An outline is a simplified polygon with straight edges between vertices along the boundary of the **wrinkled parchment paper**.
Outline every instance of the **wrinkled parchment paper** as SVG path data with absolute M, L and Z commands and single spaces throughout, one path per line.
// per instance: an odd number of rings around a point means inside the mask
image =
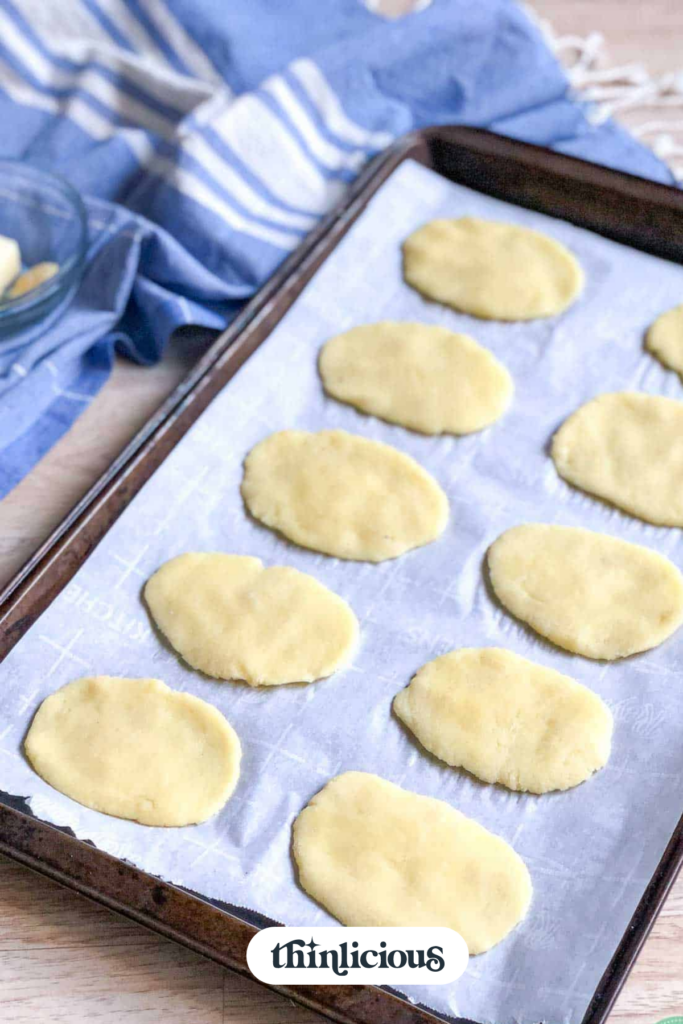
M 6 659 L 1 672 L 0 788 L 29 798 L 33 812 L 155 875 L 293 925 L 333 923 L 297 885 L 290 855 L 290 826 L 295 815 L 326 781 L 343 770 L 362 769 L 450 803 L 509 841 L 525 860 L 533 877 L 534 900 L 526 921 L 493 951 L 472 960 L 465 977 L 450 987 L 414 987 L 409 995 L 440 1011 L 496 1024 L 579 1021 L 683 810 L 683 631 L 654 651 L 613 664 L 597 663 L 557 650 L 510 618 L 494 601 L 481 571 L 486 548 L 504 529 L 527 520 L 580 525 L 653 547 L 683 566 L 682 532 L 649 526 L 571 488 L 556 476 L 547 443 L 566 415 L 599 392 L 628 388 L 683 399 L 682 382 L 642 350 L 643 331 L 657 314 L 683 300 L 683 268 L 624 247 L 567 224 L 479 195 L 408 161 L 396 171 L 268 340 L 237 374 L 131 504 L 72 582 Z M 156 677 L 215 704 L 236 728 L 244 745 L 243 767 L 237 793 L 217 817 L 201 826 L 178 829 L 149 828 L 93 812 L 58 794 L 33 773 L 20 751 L 24 734 L 42 698 L 77 676 L 99 674 Z M 390 712 L 391 700 L 422 664 L 453 647 L 498 644 L 573 676 L 599 693 L 615 712 L 616 728 L 611 761 L 595 778 L 570 792 L 536 797 L 487 786 L 426 756 Z M 349 601 L 361 621 L 362 643 L 352 667 L 319 684 L 258 690 L 205 678 L 183 665 L 154 632 L 140 598 L 142 583 L 165 559 L 195 549 L 259 555 L 267 564 L 290 564 L 311 574 Z M 273 430 L 339 427 L 392 444 L 418 459 L 446 489 L 451 503 L 450 523 L 440 541 L 381 565 L 339 561 L 296 548 L 247 517 L 240 498 L 241 463 L 248 449 Z M 421 436 L 370 418 L 324 396 L 316 369 L 316 353 L 327 338 L 354 325 L 382 318 L 421 320 L 470 333 L 495 353 L 515 378 L 516 392 L 511 412 L 487 431 L 464 438 Z M 551 320 L 514 324 L 480 322 L 425 301 L 401 281 L 400 242 L 430 217 L 479 215 L 537 227 L 571 247 L 587 273 L 586 294 L 569 312 Z

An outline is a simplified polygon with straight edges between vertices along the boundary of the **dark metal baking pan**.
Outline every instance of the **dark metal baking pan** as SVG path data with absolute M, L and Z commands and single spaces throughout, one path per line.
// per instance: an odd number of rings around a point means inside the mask
M 451 180 L 489 195 L 563 219 L 620 242 L 683 264 L 683 194 L 679 191 L 483 131 L 456 127 L 442 127 L 407 135 L 370 163 L 343 200 L 263 287 L 72 512 L 0 594 L 0 659 L 12 648 L 68 582 L 127 505 L 209 403 L 269 334 L 384 182 L 401 162 L 411 157 Z M 192 948 L 232 970 L 248 976 L 246 947 L 256 928 L 270 922 L 241 908 L 209 900 L 146 874 L 55 827 L 34 818 L 20 797 L 0 793 L 0 851 L 114 910 Z M 582 1024 L 603 1024 L 683 863 L 683 816 L 593 996 Z M 301 986 L 283 988 L 282 992 L 333 1020 L 350 1024 L 410 1024 L 445 1019 L 376 986 Z

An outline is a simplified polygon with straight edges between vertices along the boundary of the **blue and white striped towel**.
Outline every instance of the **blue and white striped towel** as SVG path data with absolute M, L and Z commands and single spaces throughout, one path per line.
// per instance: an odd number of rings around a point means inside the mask
M 117 349 L 146 364 L 159 360 L 172 329 L 187 322 L 222 327 L 340 196 L 368 158 L 412 128 L 441 123 L 478 125 L 669 183 L 667 168 L 614 123 L 592 126 L 539 32 L 514 0 L 436 0 L 419 12 L 392 23 L 371 12 L 361 0 L 147 0 L 0 0 L 0 153 L 60 171 L 88 198 L 90 250 L 86 276 L 66 316 L 0 345 L 0 497 L 7 492 L 69 427 L 106 380 Z

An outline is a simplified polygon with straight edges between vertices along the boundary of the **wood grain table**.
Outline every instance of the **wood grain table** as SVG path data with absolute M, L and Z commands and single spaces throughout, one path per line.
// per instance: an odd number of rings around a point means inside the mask
M 232 975 L 200 957 L 102 909 L 15 864 L 0 858 L 0 1020 L 5 1024 L 79 1024 L 90 1020 L 105 1024 L 225 1024 L 303 1024 L 319 1017 L 252 983 Z M 0 505 L 0 581 L 9 578 L 125 444 L 186 371 L 198 354 L 183 341 L 176 341 L 162 364 L 147 370 L 119 360 L 110 382 L 65 438 Z M 656 73 L 683 68 L 683 3 L 677 0 L 537 0 L 535 8 L 562 32 L 583 35 L 596 28 L 608 38 L 610 56 L 615 62 L 642 61 Z M 672 892 L 611 1016 L 612 1024 L 653 1024 L 668 1015 L 683 1014 L 683 876 Z M 398 12 L 412 0 L 386 0 Z

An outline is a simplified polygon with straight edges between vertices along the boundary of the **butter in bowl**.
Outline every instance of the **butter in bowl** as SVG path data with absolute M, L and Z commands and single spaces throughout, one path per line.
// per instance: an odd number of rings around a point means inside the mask
M 59 272 L 59 264 L 53 261 L 44 261 L 22 270 L 21 250 L 18 243 L 15 239 L 0 235 L 0 299 L 13 299 L 21 297 L 53 278 Z
M 0 160 L 0 342 L 53 314 L 53 318 L 66 310 L 82 274 L 87 243 L 87 216 L 81 197 L 65 179 L 20 161 Z

